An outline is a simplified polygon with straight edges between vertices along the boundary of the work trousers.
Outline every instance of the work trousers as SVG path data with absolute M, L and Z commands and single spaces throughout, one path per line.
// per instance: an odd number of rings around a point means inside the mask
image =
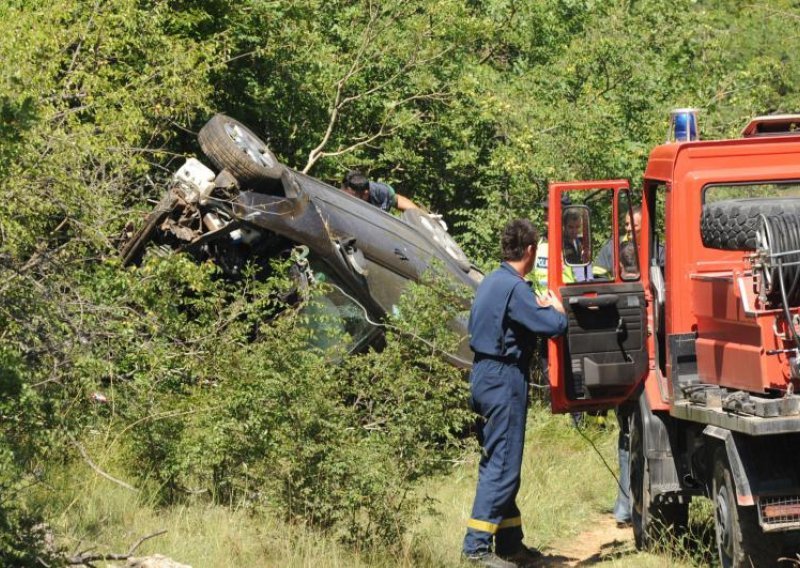
M 474 364 L 470 379 L 473 409 L 482 417 L 478 432 L 482 450 L 476 494 L 463 548 L 466 555 L 492 551 L 492 540 L 497 554 L 512 554 L 521 544 L 523 537 L 520 513 L 515 501 L 519 488 L 528 401 L 528 384 L 524 373 L 518 365 L 484 358 Z
M 618 444 L 619 479 L 617 496 L 613 511 L 614 516 L 617 522 L 622 523 L 631 523 L 630 476 L 629 461 L 630 439 L 630 422 L 632 411 L 632 406 L 626 405 L 617 407 L 616 412 L 619 427 Z

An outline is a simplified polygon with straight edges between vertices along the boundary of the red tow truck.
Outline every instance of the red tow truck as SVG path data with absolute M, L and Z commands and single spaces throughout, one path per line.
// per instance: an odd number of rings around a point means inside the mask
M 651 150 L 641 190 L 632 190 L 627 180 L 587 181 L 549 185 L 549 283 L 563 301 L 569 320 L 568 335 L 549 344 L 549 372 L 553 412 L 569 412 L 617 408 L 630 418 L 630 486 L 634 535 L 638 548 L 651 548 L 666 533 L 677 536 L 687 528 L 689 503 L 694 496 L 707 496 L 713 503 L 718 554 L 722 567 L 776 566 L 782 557 L 795 558 L 800 551 L 800 396 L 795 394 L 800 386 L 800 115 L 775 115 L 753 119 L 738 139 L 697 140 L 695 112 L 685 109 L 672 113 L 673 130 L 668 142 Z M 566 219 L 581 218 L 580 235 L 566 234 Z M 565 282 L 564 268 L 573 274 L 575 282 Z M 624 250 L 633 247 L 634 255 L 626 261 Z

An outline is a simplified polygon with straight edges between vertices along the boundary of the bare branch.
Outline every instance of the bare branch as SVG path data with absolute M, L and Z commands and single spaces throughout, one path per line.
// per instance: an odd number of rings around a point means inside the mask
M 164 534 L 168 531 L 165 528 L 160 530 L 156 532 L 142 537 L 130 548 L 128 552 L 128 556 L 132 555 L 141 544 L 150 539 Z
M 94 25 L 94 20 L 99 11 L 100 0 L 97 0 L 94 5 L 89 19 L 87 23 L 85 31 L 82 35 L 74 51 L 73 56 L 67 71 L 64 76 L 66 80 L 66 85 L 68 88 L 70 81 L 70 77 L 77 63 L 78 58 L 82 49 L 82 47 L 87 35 Z
M 91 459 L 81 444 L 72 438 L 72 443 L 78 450 L 86 463 L 100 476 L 119 485 L 124 488 L 134 492 L 138 492 L 138 489 L 114 477 L 100 469 Z M 96 558 L 93 560 L 98 560 L 102 558 Z
M 369 89 L 343 99 L 341 103 L 340 107 L 376 93 L 384 89 L 406 74 L 409 71 L 418 67 L 424 66 L 446 55 L 453 48 L 449 47 L 428 58 L 419 60 L 414 57 L 403 65 L 397 72 L 375 86 Z
M 151 534 L 142 537 L 130 548 L 128 552 L 124 554 L 114 553 L 94 553 L 84 552 L 66 559 L 69 565 L 78 566 L 91 566 L 91 563 L 97 561 L 105 561 L 109 560 L 113 561 L 128 560 L 139 546 L 146 541 L 166 533 L 167 529 L 162 529 Z
M 341 93 L 343 87 L 343 83 L 341 80 L 337 85 L 337 90 L 334 104 L 330 111 L 330 116 L 328 125 L 325 133 L 320 143 L 310 152 L 306 166 L 303 168 L 302 173 L 306 174 L 316 162 L 319 158 L 322 151 L 327 144 L 331 136 L 337 120 L 339 113 Z
M 348 81 L 359 72 L 363 67 L 363 57 L 372 39 L 371 31 L 377 20 L 377 13 L 371 11 L 370 19 L 362 36 L 362 40 L 356 55 L 346 73 L 337 81 L 334 99 L 329 109 L 330 114 L 328 123 L 325 134 L 320 142 L 309 154 L 306 166 L 303 168 L 302 173 L 307 173 L 320 157 L 320 154 L 330 139 L 338 119 L 341 107 L 343 106 L 342 99 L 343 91 Z
M 402 100 L 393 102 L 389 107 L 378 131 L 370 135 L 357 139 L 352 145 L 329 152 L 320 152 L 318 157 L 332 157 L 342 155 L 351 152 L 360 147 L 367 146 L 379 138 L 389 136 L 400 130 L 400 126 L 396 126 L 392 128 L 387 128 L 388 121 L 397 109 L 410 102 L 418 100 L 440 100 L 449 96 L 444 92 L 433 92 L 408 96 Z
M 351 152 L 360 147 L 366 146 L 378 139 L 396 131 L 396 128 L 391 129 L 391 131 L 385 131 L 382 127 L 378 132 L 366 138 L 348 146 L 332 152 L 323 152 L 319 154 L 319 157 L 330 157 L 342 155 Z
M 369 20 L 361 36 L 361 41 L 350 65 L 345 72 L 335 84 L 335 92 L 329 110 L 329 121 L 320 143 L 310 151 L 307 162 L 302 172 L 307 173 L 321 157 L 341 154 L 364 145 L 386 134 L 383 125 L 377 133 L 357 142 L 346 149 L 333 152 L 324 152 L 325 148 L 329 144 L 344 108 L 354 103 L 383 91 L 414 69 L 428 64 L 445 56 L 453 47 L 449 47 L 438 52 L 429 57 L 420 59 L 414 54 L 396 71 L 388 77 L 367 89 L 347 96 L 344 93 L 349 82 L 364 70 L 368 63 L 381 60 L 385 55 L 381 50 L 368 53 L 369 46 L 374 45 L 374 41 L 383 28 L 392 24 L 404 16 L 401 10 L 382 14 L 379 7 L 371 4 Z M 383 121 L 384 125 L 389 115 L 398 106 L 419 98 L 429 98 L 425 95 L 420 95 L 392 104 Z

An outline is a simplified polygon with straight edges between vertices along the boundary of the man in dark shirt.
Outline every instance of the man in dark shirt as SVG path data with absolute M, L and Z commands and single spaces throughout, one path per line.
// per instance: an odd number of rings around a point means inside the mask
M 537 335 L 552 337 L 566 332 L 567 322 L 563 306 L 549 289 L 537 297 L 524 277 L 532 270 L 536 253 L 537 232 L 528 220 L 514 220 L 504 228 L 501 240 L 503 264 L 483 280 L 476 293 L 469 319 L 470 346 L 475 354 L 470 381 L 473 407 L 483 418 L 479 433 L 482 449 L 476 495 L 463 546 L 464 557 L 470 562 L 493 568 L 511 568 L 533 562 L 541 554 L 524 546 L 521 517 L 515 501 L 519 488 L 528 398 L 528 370 Z
M 635 233 L 637 246 L 641 246 L 641 222 L 642 214 L 641 207 L 637 205 L 632 208 L 633 223 L 631 224 L 630 216 L 626 216 L 626 240 L 619 244 L 621 248 L 627 242 L 631 242 L 631 235 Z M 613 264 L 612 239 L 609 239 L 601 248 L 594 263 L 595 267 L 604 271 L 609 274 L 614 275 Z M 665 249 L 663 245 L 656 241 L 655 252 L 655 257 L 657 265 L 663 268 L 665 264 Z
M 362 173 L 353 169 L 347 173 L 344 178 L 342 184 L 342 189 L 348 193 L 372 204 L 384 211 L 390 212 L 392 208 L 396 208 L 401 211 L 418 208 L 416 204 L 409 199 L 396 193 L 394 189 L 390 186 L 381 182 L 369 181 L 367 177 Z

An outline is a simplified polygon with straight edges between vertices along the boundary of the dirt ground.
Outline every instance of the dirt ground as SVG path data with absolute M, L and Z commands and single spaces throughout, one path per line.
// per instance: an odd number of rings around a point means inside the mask
M 539 566 L 545 567 L 566 566 L 585 566 L 592 565 L 628 554 L 634 551 L 634 542 L 632 528 L 618 528 L 615 521 L 611 515 L 606 515 L 594 521 L 592 528 L 574 537 L 557 542 L 543 551 L 545 556 Z

